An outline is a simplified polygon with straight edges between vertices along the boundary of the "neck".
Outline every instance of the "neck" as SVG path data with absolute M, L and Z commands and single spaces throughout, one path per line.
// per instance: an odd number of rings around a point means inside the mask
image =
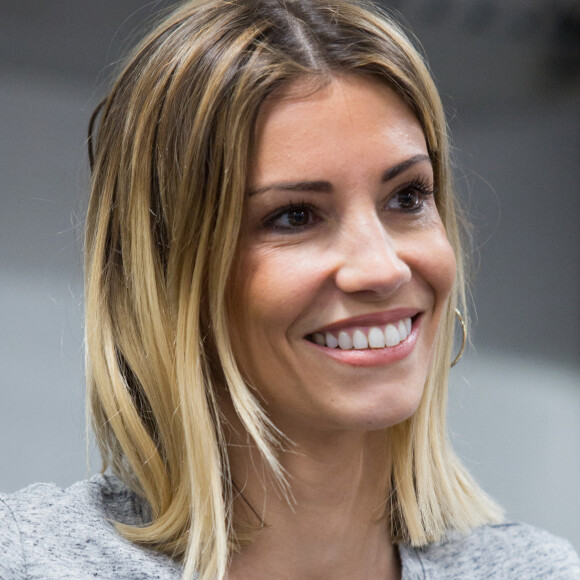
M 387 490 L 387 468 L 385 432 L 351 433 L 332 433 L 326 436 L 293 438 L 295 445 L 279 457 L 289 481 L 292 498 L 288 501 L 271 480 L 264 477 L 268 470 L 264 467 L 257 451 L 247 444 L 230 446 L 230 462 L 233 479 L 243 495 L 235 500 L 234 511 L 238 520 L 253 522 L 256 527 L 264 524 L 252 543 L 233 556 L 229 579 L 283 577 L 288 579 L 309 578 L 399 578 L 398 556 L 382 518 Z

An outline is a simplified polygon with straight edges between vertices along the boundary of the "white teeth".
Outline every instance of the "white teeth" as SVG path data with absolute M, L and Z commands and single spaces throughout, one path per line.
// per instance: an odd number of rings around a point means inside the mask
M 385 342 L 387 347 L 396 346 L 400 341 L 400 337 L 397 328 L 392 324 L 388 324 L 385 329 Z
M 408 334 L 404 321 L 400 320 L 398 324 L 397 328 L 399 335 L 401 341 L 407 338 Z
M 377 327 L 372 327 L 368 334 L 368 343 L 371 348 L 385 348 L 385 336 L 383 332 Z
M 339 346 L 341 349 L 348 350 L 352 349 L 353 345 L 353 343 L 352 339 L 349 334 L 343 331 L 342 330 L 339 334 L 338 339 Z
M 368 341 L 366 335 L 360 330 L 355 330 L 353 337 L 353 345 L 355 349 L 364 349 L 368 348 Z
M 330 332 L 322 333 L 314 333 L 311 337 L 312 341 L 321 346 L 325 346 L 329 348 L 338 348 L 345 350 L 355 349 L 360 350 L 371 348 L 376 349 L 395 346 L 406 339 L 411 333 L 412 327 L 412 321 L 410 316 L 396 323 L 386 325 L 384 331 L 378 327 L 371 327 L 366 334 L 363 330 L 359 329 L 355 330 L 352 335 L 345 331 L 339 331 L 338 338 Z

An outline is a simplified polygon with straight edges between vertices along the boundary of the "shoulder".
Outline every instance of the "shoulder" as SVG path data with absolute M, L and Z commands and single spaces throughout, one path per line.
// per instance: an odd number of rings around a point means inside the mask
M 117 479 L 106 475 L 99 475 L 90 480 L 78 483 L 64 490 L 52 484 L 36 484 L 10 495 L 0 495 L 0 548 L 3 554 L 0 564 L 0 578 L 34 578 L 57 577 L 68 578 L 90 576 L 101 578 L 123 577 L 128 578 L 179 578 L 178 566 L 168 558 L 136 546 L 124 539 L 116 530 L 114 521 L 132 525 L 145 525 L 149 518 L 146 504 Z
M 24 525 L 42 526 L 46 522 L 46 518 L 58 515 L 58 522 L 67 525 L 78 523 L 75 515 L 82 515 L 84 520 L 96 517 L 100 520 L 103 516 L 130 524 L 137 525 L 145 523 L 147 516 L 144 502 L 115 477 L 108 475 L 98 475 L 89 480 L 76 483 L 67 489 L 62 489 L 53 484 L 41 483 L 34 484 L 12 494 L 0 494 L 0 498 L 6 508 Z
M 428 579 L 445 578 L 451 580 L 457 579 L 498 578 L 515 578 L 528 580 L 549 578 L 553 580 L 580 580 L 580 559 L 569 543 L 544 531 L 525 524 L 508 523 L 478 527 L 466 535 L 452 534 L 446 541 L 421 548 L 413 548 L 409 546 L 399 546 L 404 570 L 404 579 L 424 578 Z

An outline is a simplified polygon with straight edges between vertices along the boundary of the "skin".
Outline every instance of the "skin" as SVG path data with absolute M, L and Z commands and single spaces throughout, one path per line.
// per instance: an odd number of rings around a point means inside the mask
M 292 507 L 263 479 L 259 456 L 245 440 L 234 413 L 226 404 L 223 409 L 233 427 L 230 458 L 233 477 L 268 525 L 251 545 L 233 557 L 229 578 L 400 578 L 398 555 L 380 518 L 386 491 L 388 428 L 412 416 L 420 403 L 441 316 L 454 281 L 455 260 L 432 195 L 433 175 L 421 126 L 409 108 L 392 90 L 377 80 L 343 75 L 313 94 L 298 83 L 265 103 L 260 111 L 237 263 L 231 288 L 233 341 L 238 363 L 274 422 L 294 443 L 290 452 L 281 454 L 280 461 L 288 472 L 295 501 Z M 367 328 L 375 317 L 388 317 L 393 313 L 414 313 L 414 337 L 397 361 L 360 351 L 351 357 L 314 345 L 309 339 L 314 332 L 337 323 L 350 332 L 360 326 L 347 320 L 365 315 Z M 410 166 L 387 181 L 386 172 L 406 161 Z

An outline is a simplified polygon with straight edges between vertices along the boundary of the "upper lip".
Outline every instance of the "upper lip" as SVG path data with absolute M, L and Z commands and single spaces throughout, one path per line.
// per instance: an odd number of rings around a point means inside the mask
M 319 328 L 310 334 L 323 333 L 355 327 L 369 327 L 385 325 L 396 322 L 406 318 L 413 318 L 422 311 L 416 308 L 398 308 L 386 311 L 370 313 L 342 319 Z

